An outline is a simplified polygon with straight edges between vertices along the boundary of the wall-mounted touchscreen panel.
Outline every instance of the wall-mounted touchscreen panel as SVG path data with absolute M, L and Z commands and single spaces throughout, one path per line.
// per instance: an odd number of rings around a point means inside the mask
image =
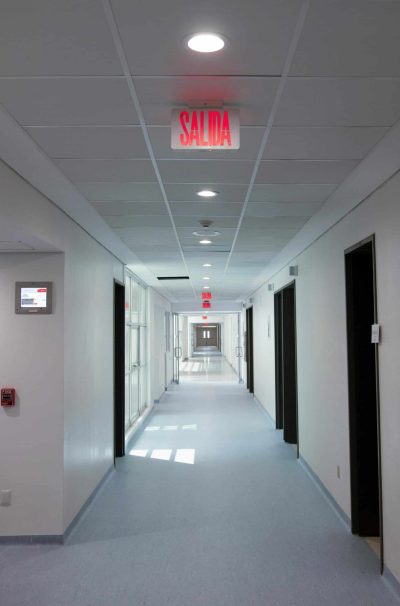
M 20 314 L 48 314 L 52 313 L 52 282 L 17 282 L 15 290 L 15 313 Z

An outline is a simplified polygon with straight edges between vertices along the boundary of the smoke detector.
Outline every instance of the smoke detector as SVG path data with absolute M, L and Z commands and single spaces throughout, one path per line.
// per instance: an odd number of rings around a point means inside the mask
M 213 224 L 213 220 L 200 220 L 199 222 L 202 227 L 206 229 L 203 230 L 191 232 L 196 236 L 205 237 L 212 237 L 219 236 L 220 232 L 216 231 L 212 231 L 208 228 Z

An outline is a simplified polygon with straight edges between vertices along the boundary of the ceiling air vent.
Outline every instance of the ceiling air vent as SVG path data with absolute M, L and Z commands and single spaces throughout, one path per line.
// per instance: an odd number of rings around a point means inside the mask
M 163 280 L 189 280 L 189 276 L 158 276 L 157 279 L 162 281 Z

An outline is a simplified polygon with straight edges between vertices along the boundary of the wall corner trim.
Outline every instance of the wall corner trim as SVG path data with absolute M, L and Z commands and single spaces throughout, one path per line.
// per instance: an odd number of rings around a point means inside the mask
M 275 430 L 276 428 L 275 424 L 276 425 L 275 421 L 268 411 L 267 410 L 256 397 L 257 396 L 253 396 L 253 399 L 257 405 L 265 415 L 270 423 Z
M 385 584 L 397 598 L 400 598 L 400 582 L 387 567 L 385 565 L 382 577 Z
M 63 535 L 61 535 L 61 541 L 59 542 L 65 543 L 76 529 L 79 523 L 83 518 L 89 511 L 91 506 L 108 481 L 115 471 L 114 463 L 112 464 L 99 483 L 70 523 L 65 530 Z
M 338 517 L 344 525 L 347 530 L 351 533 L 351 521 L 349 517 L 343 510 L 313 470 L 300 454 L 299 461 L 300 465 L 303 467 L 307 474 L 325 498 Z

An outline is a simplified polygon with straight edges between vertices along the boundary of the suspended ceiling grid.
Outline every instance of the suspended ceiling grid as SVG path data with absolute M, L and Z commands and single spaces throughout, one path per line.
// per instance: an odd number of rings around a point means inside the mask
M 396 1 L 280 1 L 236 0 L 205 1 L 181 0 L 134 2 L 127 0 L 71 2 L 67 0 L 3 0 L 0 27 L 0 102 L 87 199 L 112 228 L 154 274 L 154 284 L 170 298 L 182 301 L 200 297 L 206 274 L 215 297 L 234 300 L 251 287 L 267 264 L 320 208 L 323 203 L 400 117 L 400 3 Z M 170 110 L 195 100 L 214 100 L 241 109 L 241 149 L 236 152 L 178 152 L 170 150 Z M 230 40 L 228 47 L 216 55 L 196 55 L 184 47 L 184 38 L 195 31 L 218 31 Z M 221 232 L 211 246 L 201 246 L 192 232 L 200 229 L 199 220 L 213 220 L 212 228 Z M 217 190 L 220 195 L 211 201 L 200 201 L 195 192 L 205 187 Z M 156 275 L 188 275 L 191 280 L 157 284 Z M 201 264 L 211 262 L 213 267 L 205 270 Z

